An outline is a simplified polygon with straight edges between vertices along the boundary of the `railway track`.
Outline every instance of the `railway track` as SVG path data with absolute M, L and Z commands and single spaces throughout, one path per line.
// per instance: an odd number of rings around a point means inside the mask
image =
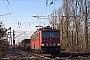
M 54 57 L 54 58 L 50 56 L 37 55 L 37 54 L 33 56 L 30 57 L 38 60 L 90 60 L 90 57 L 86 57 L 80 56 L 74 58 L 68 57 Z
M 14 50 L 7 55 L 6 58 L 9 58 L 9 60 L 73 60 L 74 59 L 75 60 L 76 59 L 77 60 L 78 59 L 78 60 L 83 60 L 86 59 L 86 60 L 90 60 L 90 56 L 87 56 L 87 55 L 85 56 L 85 55 L 84 56 L 78 56 L 78 57 L 70 57 L 70 56 L 67 56 L 68 54 L 66 56 L 64 56 L 65 54 L 61 56 L 52 57 L 50 54 L 42 54 L 42 55 L 34 54 L 34 53 L 27 53 L 28 52 L 20 51 L 18 52 L 18 50 Z M 79 54 L 80 55 L 80 54 Z M 73 56 L 74 56 L 74 55 Z M 67 57 L 66 56 L 67 56 Z

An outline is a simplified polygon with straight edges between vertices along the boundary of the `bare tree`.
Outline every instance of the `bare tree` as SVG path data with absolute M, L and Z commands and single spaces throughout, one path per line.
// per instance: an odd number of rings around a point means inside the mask
M 63 0 L 62 7 L 63 8 L 59 8 L 57 11 L 57 13 L 56 15 L 54 11 L 52 14 L 54 16 L 56 16 L 57 14 L 56 20 L 54 17 L 51 19 L 49 20 L 53 23 L 51 23 L 54 27 L 59 29 L 60 31 L 61 36 L 60 37 L 61 41 L 63 45 L 62 46 L 67 50 L 74 52 L 84 52 L 85 50 L 85 48 L 84 48 L 87 43 L 89 45 L 87 45 L 89 48 L 90 46 L 89 47 L 90 44 L 90 37 L 89 39 L 90 35 L 89 34 L 90 30 L 89 32 L 90 26 L 90 0 Z M 87 10 L 84 8 L 87 7 Z M 88 38 L 85 38 L 86 37 Z M 86 41 L 87 39 L 87 42 Z M 63 41 L 65 42 L 62 42 Z
M 7 40 L 3 38 L 7 37 L 6 36 L 6 29 L 3 24 L 4 23 L 0 21 L 0 58 L 5 57 L 6 50 L 8 49 L 8 45 L 9 45 Z

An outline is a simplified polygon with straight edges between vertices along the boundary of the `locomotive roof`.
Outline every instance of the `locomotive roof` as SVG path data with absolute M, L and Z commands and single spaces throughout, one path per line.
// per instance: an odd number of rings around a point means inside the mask
M 46 30 L 58 30 L 49 26 L 46 27 L 43 27 L 38 29 L 33 33 L 35 33 L 39 31 Z

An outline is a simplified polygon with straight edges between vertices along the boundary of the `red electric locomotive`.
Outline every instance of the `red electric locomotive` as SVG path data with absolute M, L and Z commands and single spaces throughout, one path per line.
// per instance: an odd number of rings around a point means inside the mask
M 53 29 L 50 27 L 44 27 L 39 29 L 35 32 L 34 33 L 33 35 L 32 33 L 31 40 L 31 47 L 32 51 L 36 52 L 41 53 L 41 52 L 47 54 L 48 53 L 52 54 L 50 53 L 59 53 L 60 51 L 60 34 L 59 30 Z

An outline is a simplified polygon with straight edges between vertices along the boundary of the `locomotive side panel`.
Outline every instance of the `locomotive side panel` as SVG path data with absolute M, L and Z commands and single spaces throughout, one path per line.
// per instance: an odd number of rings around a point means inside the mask
M 40 41 L 40 33 L 34 33 L 36 34 L 32 35 L 31 40 L 31 48 L 34 49 L 38 49 L 36 50 L 40 49 L 40 44 L 41 46 Z

